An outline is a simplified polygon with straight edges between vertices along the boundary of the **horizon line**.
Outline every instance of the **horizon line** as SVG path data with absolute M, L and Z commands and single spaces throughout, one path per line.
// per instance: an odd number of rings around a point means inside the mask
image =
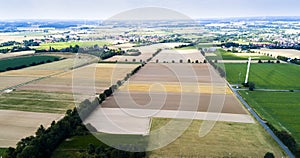
M 182 20 L 213 20 L 218 19 L 216 20 L 229 19 L 234 19 L 259 18 L 299 18 L 300 21 L 300 15 L 294 16 L 286 16 L 282 15 L 284 16 L 243 16 L 237 17 L 239 16 L 235 16 L 229 17 L 231 16 L 225 17 L 203 17 L 199 18 L 183 19 L 162 19 L 144 20 L 145 21 L 160 21 Z M 115 19 L 113 20 L 107 19 L 103 19 L 85 18 L 77 18 L 79 19 L 73 18 L 9 18 L 5 19 L 0 19 L 0 21 L 15 21 L 34 20 L 44 20 L 55 21 L 53 20 L 60 21 L 58 20 L 67 21 L 82 21 L 86 20 L 91 21 L 140 21 L 138 20 L 133 20 L 127 19 L 129 20 L 123 19 L 125 20 L 119 20 Z M 144 19 L 139 19 L 142 20 Z

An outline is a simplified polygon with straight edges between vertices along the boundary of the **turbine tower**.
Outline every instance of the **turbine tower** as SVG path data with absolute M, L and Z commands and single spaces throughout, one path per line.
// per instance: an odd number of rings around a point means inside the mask
M 249 57 L 248 65 L 247 70 L 245 82 L 246 85 L 248 83 L 249 75 L 251 63 L 251 57 Z

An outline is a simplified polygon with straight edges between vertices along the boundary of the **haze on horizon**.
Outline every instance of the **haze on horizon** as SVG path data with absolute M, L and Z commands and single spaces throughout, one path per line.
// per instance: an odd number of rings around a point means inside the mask
M 296 0 L 217 0 L 178 0 L 174 1 L 166 0 L 113 0 L 106 1 L 100 0 L 80 0 L 76 1 L 70 0 L 5 0 L 1 5 L 0 16 L 0 20 L 15 19 L 81 19 L 104 20 L 122 12 L 137 8 L 146 7 L 160 7 L 170 9 L 176 11 L 194 19 L 199 18 L 217 18 L 240 17 L 249 17 L 272 16 L 300 16 L 300 11 L 298 8 L 300 1 Z

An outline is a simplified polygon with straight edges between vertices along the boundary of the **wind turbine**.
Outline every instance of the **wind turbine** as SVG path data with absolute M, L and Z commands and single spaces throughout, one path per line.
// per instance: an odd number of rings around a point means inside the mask
M 246 74 L 245 83 L 246 85 L 248 83 L 249 75 L 251 63 L 251 57 L 249 57 L 247 70 Z

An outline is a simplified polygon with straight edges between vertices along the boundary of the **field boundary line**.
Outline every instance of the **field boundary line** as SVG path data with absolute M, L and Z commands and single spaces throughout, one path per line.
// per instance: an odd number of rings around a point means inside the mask
M 259 123 L 270 135 L 277 143 L 287 155 L 291 158 L 295 158 L 295 157 L 291 151 L 288 148 L 274 133 L 270 128 L 265 122 L 264 120 L 259 117 L 259 116 L 248 103 L 244 100 L 240 94 L 239 95 L 236 89 L 234 89 L 227 81 L 227 84 L 236 96 L 241 102 L 244 106 L 250 113 Z

